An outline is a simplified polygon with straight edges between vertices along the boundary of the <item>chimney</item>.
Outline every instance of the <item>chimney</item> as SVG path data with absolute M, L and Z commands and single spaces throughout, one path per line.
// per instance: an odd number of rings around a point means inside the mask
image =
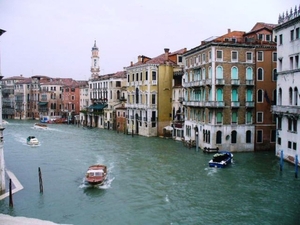
M 131 61 L 130 65 L 133 66 L 133 62 Z
M 138 58 L 138 62 L 141 62 L 142 60 L 142 58 L 139 54 Z
M 230 27 L 229 29 L 228 27 L 228 33 L 232 32 L 231 31 Z
M 167 48 L 164 49 L 165 55 L 165 60 L 166 62 L 169 58 L 169 49 Z

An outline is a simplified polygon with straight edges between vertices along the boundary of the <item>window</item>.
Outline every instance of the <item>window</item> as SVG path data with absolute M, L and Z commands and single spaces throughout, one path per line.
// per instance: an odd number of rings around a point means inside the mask
M 272 75 L 272 79 L 273 81 L 277 81 L 277 69 L 273 69 Z
M 232 112 L 232 124 L 237 124 L 238 116 L 237 117 L 237 112 Z
M 209 61 L 211 61 L 211 51 L 209 51 L 208 56 Z
M 222 142 L 222 132 L 221 131 L 217 131 L 216 138 L 216 144 L 221 144 Z
M 257 101 L 258 103 L 262 103 L 263 101 L 263 91 L 262 90 L 258 90 L 257 93 Z
M 250 111 L 249 110 L 246 114 L 246 122 L 247 124 L 251 124 L 252 122 L 252 112 Z
M 262 143 L 263 141 L 263 131 L 261 130 L 257 130 L 257 139 L 256 137 L 257 143 Z
M 258 34 L 258 38 L 259 40 L 263 40 L 264 35 L 262 34 Z
M 294 30 L 291 30 L 290 33 L 290 40 L 293 41 L 294 39 Z
M 246 143 L 251 143 L 251 131 L 249 130 L 247 131 L 246 132 Z
M 232 131 L 231 134 L 231 143 L 237 143 L 237 131 Z
M 266 37 L 266 41 L 271 41 L 271 39 L 272 39 L 270 34 L 267 34 Z
M 181 63 L 182 63 L 182 56 L 178 56 L 178 62 Z
M 293 142 L 293 150 L 297 150 L 297 143 Z
M 156 95 L 154 94 L 152 94 L 152 104 L 156 104 Z
M 262 123 L 263 121 L 263 112 L 257 112 L 257 123 Z
M 291 55 L 290 60 L 290 68 L 292 71 L 293 67 L 293 57 Z
M 219 50 L 217 50 L 217 60 L 220 61 L 222 60 L 223 56 L 222 54 L 223 52 Z
M 263 51 L 258 51 L 257 54 L 257 61 L 263 61 Z
M 281 139 L 282 138 L 278 137 L 277 142 L 278 145 L 281 145 Z
M 258 68 L 257 73 L 257 81 L 263 81 L 263 69 L 262 68 Z
M 145 78 L 145 80 L 148 80 L 148 71 L 146 71 Z
M 153 81 L 156 80 L 156 72 L 154 71 L 152 71 L 152 79 Z
M 300 31 L 299 27 L 297 28 L 296 29 L 296 39 L 299 39 L 300 37 Z
M 277 119 L 277 129 L 280 130 L 282 129 L 282 119 L 283 118 L 279 117 Z
M 231 61 L 233 62 L 237 62 L 238 60 L 238 52 L 236 51 L 232 51 L 231 57 Z
M 279 36 L 279 45 L 282 45 L 283 43 L 283 35 L 281 33 Z
M 272 57 L 273 62 L 277 62 L 277 52 L 273 52 Z
M 253 80 L 253 71 L 251 67 L 248 67 L 246 70 L 246 80 Z
M 202 63 L 205 63 L 206 59 L 205 53 L 203 53 L 202 56 Z
M 247 52 L 246 54 L 246 58 L 247 62 L 252 62 L 253 58 L 252 60 L 252 52 Z
M 217 124 L 222 124 L 223 118 L 223 116 L 221 112 L 217 112 Z

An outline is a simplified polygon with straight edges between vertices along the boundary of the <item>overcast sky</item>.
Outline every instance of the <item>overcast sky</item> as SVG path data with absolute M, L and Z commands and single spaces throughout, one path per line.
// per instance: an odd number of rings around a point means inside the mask
M 219 36 L 225 34 L 228 29 L 244 31 L 250 31 L 257 21 L 277 24 L 279 15 L 286 11 L 299 6 L 299 0 L 253 0 L 249 1 L 231 0 L 154 0 L 148 1 L 138 0 L 14 0 L 0 0 L 0 28 L 7 31 L 0 37 L 1 73 L 6 78 L 21 75 L 28 77 L 35 75 L 43 75 L 53 77 L 64 77 L 79 80 L 86 80 L 90 79 L 91 49 L 96 39 L 100 54 L 100 75 L 121 71 L 124 67 L 129 66 L 131 61 L 136 62 L 138 55 L 145 55 L 149 57 L 154 57 L 162 54 L 164 48 L 169 48 L 171 52 L 184 48 L 190 49 L 199 45 L 203 39 L 213 36 Z

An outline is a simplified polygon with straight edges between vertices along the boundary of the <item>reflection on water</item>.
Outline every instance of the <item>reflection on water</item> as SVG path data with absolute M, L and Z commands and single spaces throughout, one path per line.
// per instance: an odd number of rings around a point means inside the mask
M 17 121 L 11 120 L 6 126 L 4 133 L 4 150 L 6 167 L 14 173 L 25 188 L 14 195 L 14 207 L 12 211 L 8 206 L 8 198 L 0 202 L 0 212 L 17 216 L 36 217 L 58 223 L 73 224 L 79 225 L 85 224 L 194 224 L 226 224 L 294 224 L 300 212 L 299 207 L 294 207 L 300 204 L 300 180 L 294 178 L 294 165 L 285 164 L 283 172 L 279 172 L 279 161 L 271 152 L 255 153 L 234 153 L 234 163 L 223 169 L 209 167 L 208 162 L 213 156 L 184 147 L 182 143 L 160 138 L 150 138 L 127 135 L 110 130 L 96 129 L 84 129 L 73 125 L 57 124 L 49 124 L 47 130 L 32 129 L 33 121 Z M 108 176 L 107 181 L 102 187 L 91 187 L 84 184 L 83 180 L 87 168 L 93 164 L 104 164 L 108 166 Z M 40 146 L 33 147 L 26 145 L 26 138 L 30 135 L 36 136 L 40 142 Z M 39 166 L 42 172 L 44 188 L 44 194 L 39 194 L 38 173 Z

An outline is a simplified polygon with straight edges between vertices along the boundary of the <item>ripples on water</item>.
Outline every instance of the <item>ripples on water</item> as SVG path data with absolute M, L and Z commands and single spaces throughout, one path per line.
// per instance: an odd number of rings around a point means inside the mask
M 213 155 L 207 154 L 183 147 L 182 143 L 160 138 L 150 138 L 126 135 L 109 130 L 97 129 L 84 129 L 71 125 L 63 125 L 49 124 L 48 130 L 40 130 L 32 129 L 33 121 L 10 121 L 4 132 L 4 149 L 7 168 L 15 174 L 25 188 L 14 195 L 14 207 L 11 211 L 8 206 L 8 198 L 0 202 L 0 212 L 16 216 L 36 217 L 58 223 L 63 223 L 79 225 L 117 224 L 171 224 L 175 225 L 186 224 L 296 224 L 300 212 L 299 208 L 300 202 L 300 181 L 294 178 L 294 166 L 285 163 L 283 172 L 279 173 L 279 160 L 271 153 L 234 153 L 234 163 L 223 169 L 208 167 L 208 162 Z M 106 164 L 108 168 L 108 179 L 104 186 L 94 188 L 84 185 L 83 181 L 86 170 L 90 164 Z M 30 135 L 34 135 L 40 140 L 40 146 L 33 147 L 26 145 L 26 138 Z M 42 170 L 44 187 L 44 194 L 39 193 L 37 172 L 39 166 Z

